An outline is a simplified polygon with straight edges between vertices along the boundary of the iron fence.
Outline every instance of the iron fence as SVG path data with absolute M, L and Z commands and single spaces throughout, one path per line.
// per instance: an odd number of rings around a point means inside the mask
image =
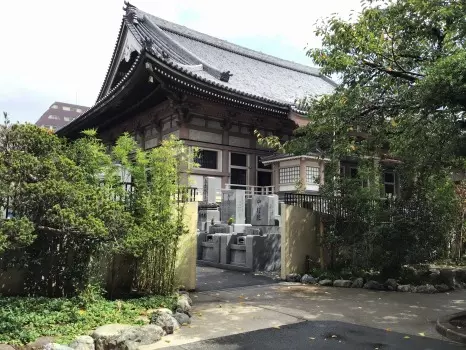
M 338 216 L 344 216 L 345 212 L 343 208 L 342 202 L 336 197 L 332 198 L 326 198 L 319 195 L 308 194 L 294 193 L 284 193 L 284 200 L 285 204 L 292 205 L 312 210 L 320 213 L 331 214 Z
M 330 198 L 319 195 L 292 193 L 284 193 L 284 200 L 285 204 L 301 207 L 334 217 L 343 218 L 347 220 L 358 220 L 357 215 L 363 208 L 368 209 L 375 209 L 378 222 L 387 222 L 392 221 L 395 217 L 415 220 L 420 218 L 429 216 L 429 209 L 415 201 L 407 202 L 393 198 L 381 198 L 378 200 L 363 200 L 356 202 L 345 196 L 335 196 Z

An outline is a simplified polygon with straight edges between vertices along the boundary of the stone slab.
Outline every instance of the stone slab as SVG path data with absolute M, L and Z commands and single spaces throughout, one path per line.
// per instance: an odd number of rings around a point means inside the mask
M 221 221 L 225 223 L 231 218 L 233 218 L 235 224 L 245 224 L 245 190 L 222 190 L 221 215 Z
M 251 225 L 262 225 L 275 226 L 275 218 L 278 214 L 278 195 L 252 195 L 252 204 Z

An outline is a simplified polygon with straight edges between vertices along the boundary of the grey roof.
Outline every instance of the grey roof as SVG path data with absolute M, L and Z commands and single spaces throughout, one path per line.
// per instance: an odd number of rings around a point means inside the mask
M 330 79 L 321 76 L 318 69 L 285 60 L 239 46 L 223 40 L 192 30 L 188 28 L 148 14 L 129 4 L 126 17 L 130 11 L 135 20 L 129 21 L 129 28 L 140 42 L 150 39 L 151 47 L 158 57 L 162 57 L 172 65 L 204 81 L 252 96 L 285 104 L 293 105 L 296 99 L 311 95 L 316 96 L 331 93 L 336 85 Z M 228 70 L 232 75 L 227 82 L 219 77 Z

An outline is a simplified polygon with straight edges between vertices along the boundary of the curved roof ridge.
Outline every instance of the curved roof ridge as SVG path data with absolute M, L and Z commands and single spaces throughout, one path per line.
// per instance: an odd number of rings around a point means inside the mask
M 139 21 L 141 26 L 149 25 L 156 35 L 165 40 L 172 45 L 175 51 L 182 51 L 177 53 L 178 55 L 183 56 L 187 56 L 186 58 L 190 60 L 194 64 L 200 64 L 204 67 L 202 69 L 217 79 L 221 80 L 222 71 L 219 69 L 206 62 L 195 54 L 190 51 L 177 41 L 161 29 L 152 19 L 153 16 L 148 16 L 145 12 L 138 10 L 138 11 L 142 12 L 143 16 L 138 16 Z
M 319 77 L 322 77 L 318 68 L 312 67 L 273 56 L 232 43 L 228 41 L 211 36 L 194 30 L 189 28 L 166 20 L 137 9 L 141 14 L 159 27 L 169 32 L 183 36 L 189 39 L 195 40 L 236 54 L 284 68 L 303 73 Z

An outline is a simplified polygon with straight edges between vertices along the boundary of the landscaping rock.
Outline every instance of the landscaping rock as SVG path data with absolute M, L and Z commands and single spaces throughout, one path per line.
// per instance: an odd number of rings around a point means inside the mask
M 397 287 L 397 291 L 400 292 L 411 292 L 413 289 L 413 287 L 409 284 L 405 285 L 398 285 Z
M 444 269 L 440 269 L 439 282 L 436 284 L 442 285 L 440 284 L 444 284 L 450 287 L 451 288 L 453 288 L 456 282 L 455 272 L 450 268 L 446 268 Z
M 151 324 L 154 324 L 161 327 L 167 334 L 172 334 L 174 331 L 179 329 L 180 327 L 176 319 L 170 314 L 169 313 L 158 310 L 158 311 L 152 314 L 151 320 Z M 98 350 L 100 349 L 95 349 Z
M 466 282 L 466 269 L 456 269 L 454 271 L 456 282 Z
M 185 294 L 181 295 L 180 295 L 177 302 L 176 311 L 181 313 L 185 313 L 191 316 L 192 304 L 192 300 Z
M 45 346 L 49 344 L 54 342 L 54 338 L 52 337 L 39 337 L 33 342 L 31 342 L 25 345 L 24 348 L 26 350 L 41 350 L 45 348 Z
M 191 324 L 191 318 L 187 315 L 184 313 L 180 313 L 178 312 L 173 315 L 173 316 L 176 320 L 180 326 L 183 325 Z
M 377 281 L 371 280 L 364 284 L 363 288 L 367 289 L 376 290 L 383 290 L 385 289 L 383 285 Z
M 123 331 L 118 337 L 115 342 L 117 350 L 137 350 L 140 345 L 146 345 L 154 343 L 160 340 L 163 336 L 164 332 L 162 328 L 156 325 L 146 325 L 138 327 L 132 327 Z
M 350 288 L 352 285 L 352 281 L 350 280 L 336 280 L 333 282 L 333 286 L 336 287 Z
M 133 327 L 134 326 L 123 324 L 108 324 L 103 326 L 99 327 L 92 333 L 92 337 L 95 343 L 95 350 L 107 350 L 111 348 L 113 349 L 116 345 L 116 340 L 124 331 Z
M 333 286 L 333 281 L 329 279 L 324 279 L 319 281 L 319 285 L 324 286 Z
M 0 344 L 0 350 L 15 350 L 15 348 L 7 344 Z
M 172 310 L 171 310 L 167 308 L 158 308 L 156 309 L 148 309 L 146 312 L 147 314 L 152 315 L 154 313 L 166 313 L 170 315 L 174 315 L 173 314 Z
M 69 347 L 69 346 L 56 343 L 50 343 L 45 346 L 45 349 L 50 350 L 73 350 L 73 348 Z
M 442 293 L 450 291 L 451 289 L 448 285 L 444 284 L 439 284 L 441 285 L 435 285 L 435 289 L 439 292 Z
M 289 282 L 301 282 L 301 275 L 296 273 L 294 273 L 286 275 L 286 281 Z
M 363 288 L 364 284 L 364 279 L 362 278 L 356 278 L 353 282 L 351 287 L 354 288 Z
M 306 284 L 314 284 L 316 283 L 316 279 L 312 276 L 308 274 L 304 274 L 306 275 L 303 275 L 301 279 L 301 283 Z
M 415 290 L 416 293 L 423 293 L 432 294 L 437 292 L 436 288 L 432 285 L 430 284 L 424 284 L 426 285 L 421 285 L 416 287 Z
M 436 284 L 441 283 L 440 280 L 440 274 L 441 276 L 440 270 L 436 269 L 429 269 L 427 276 L 427 282 L 430 284 Z
M 186 298 L 187 302 L 188 300 L 189 305 L 193 306 L 192 305 L 192 300 L 189 295 L 189 293 L 185 292 L 183 293 L 179 293 L 179 298 Z
M 70 347 L 76 350 L 95 350 L 94 339 L 90 336 L 78 336 L 70 345 Z
M 387 279 L 387 280 L 384 284 L 385 288 L 390 291 L 396 291 L 398 286 L 398 284 L 396 280 L 394 279 Z

